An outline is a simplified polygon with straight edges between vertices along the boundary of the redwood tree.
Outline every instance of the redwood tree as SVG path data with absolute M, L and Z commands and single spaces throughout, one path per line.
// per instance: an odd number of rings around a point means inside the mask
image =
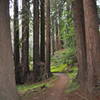
M 33 69 L 34 77 L 33 75 L 34 78 L 35 83 L 36 82 L 41 80 L 40 77 L 40 61 L 39 48 L 39 0 L 34 0 L 33 4 L 34 8 L 34 17 L 33 24 L 34 22 L 33 27 L 34 32 L 33 37 Z
M 79 72 L 78 77 L 81 87 L 83 87 L 85 90 L 84 86 L 86 85 L 87 69 L 87 62 L 86 58 L 87 60 L 86 53 L 86 47 L 85 32 L 84 17 L 84 13 L 83 4 L 82 0 L 74 0 L 73 3 L 72 7 L 74 19 L 75 28 L 76 32 L 76 39 L 77 53 L 77 57 L 79 68 Z
M 22 71 L 23 75 L 24 82 L 27 78 L 27 76 L 29 72 L 29 17 L 30 7 L 29 0 L 22 0 L 22 57 L 21 62 L 22 66 L 20 67 L 23 67 L 23 73 Z
M 56 16 L 55 26 L 56 24 L 55 28 L 56 26 L 56 51 L 59 50 L 59 46 L 60 48 L 59 43 L 59 32 L 58 25 L 59 27 L 57 18 Z
M 88 92 L 91 94 L 92 93 L 95 86 L 98 82 L 99 80 L 100 82 L 100 38 L 99 29 L 98 22 L 97 11 L 96 4 L 96 0 L 83 0 L 84 8 L 85 24 L 86 41 L 87 55 L 87 65 L 88 75 L 87 84 Z M 90 98 L 91 100 L 93 99 L 91 98 Z M 91 96 L 92 98 L 92 95 Z
M 0 0 L 0 99 L 3 100 L 18 100 L 18 98 L 16 92 L 15 77 L 14 68 L 14 64 L 13 57 L 11 40 L 10 27 L 9 7 L 9 0 Z
M 45 5 L 46 3 L 46 71 L 49 78 L 51 75 L 50 68 L 50 64 L 51 50 L 51 45 L 50 47 L 51 43 L 50 45 L 51 40 L 50 33 L 50 0 L 46 0 L 45 3 L 46 1 Z
M 55 20 L 53 15 L 51 18 L 51 22 L 52 26 L 51 29 L 52 27 L 51 31 L 52 29 L 51 36 L 51 54 L 54 55 L 55 49 L 55 21 L 54 23 Z
M 18 12 L 18 0 L 14 0 L 14 57 L 15 71 L 16 83 L 20 83 L 20 73 L 19 69 L 20 63 L 20 57 L 19 44 L 20 46 L 19 41 L 19 25 Z
M 41 48 L 40 53 L 41 57 L 40 55 L 41 59 L 41 60 L 44 64 L 45 62 L 45 0 L 41 0 Z

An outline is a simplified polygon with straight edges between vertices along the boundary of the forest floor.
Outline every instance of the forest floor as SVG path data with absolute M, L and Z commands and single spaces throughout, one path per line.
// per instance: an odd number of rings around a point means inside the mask
M 53 86 L 44 90 L 40 92 L 32 92 L 29 94 L 25 96 L 23 96 L 22 100 L 88 100 L 86 97 L 85 93 L 79 89 L 71 93 L 67 94 L 66 95 L 65 91 L 68 85 L 68 80 L 69 80 L 67 76 L 65 76 L 67 75 L 62 73 L 60 74 L 55 74 L 59 77 L 58 78 L 55 82 Z M 100 100 L 100 96 L 98 96 L 93 100 Z

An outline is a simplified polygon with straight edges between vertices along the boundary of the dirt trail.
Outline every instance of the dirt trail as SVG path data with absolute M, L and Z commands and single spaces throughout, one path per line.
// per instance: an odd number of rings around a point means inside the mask
M 45 100 L 62 100 L 65 88 L 66 88 L 67 82 L 67 76 L 64 74 L 55 74 L 60 77 L 58 78 L 60 79 L 58 79 L 53 87 L 49 89 L 47 93 L 45 94 L 47 94 Z
M 37 94 L 30 94 L 31 96 L 27 98 L 28 97 L 26 97 L 21 100 L 63 100 L 63 96 L 67 83 L 67 79 L 68 81 L 66 74 L 60 73 L 58 74 L 54 74 L 57 75 L 59 79 L 56 80 L 53 87 L 52 87 L 48 89 L 47 90 L 47 91 Z
M 66 88 L 68 83 L 66 82 L 68 82 L 68 78 L 67 78 L 66 74 L 60 74 L 62 73 L 58 74 L 55 75 L 57 75 L 59 79 L 58 79 L 54 82 L 54 86 L 48 89 L 45 89 L 47 90 L 40 93 L 34 93 L 32 92 L 30 93 L 26 96 L 21 99 L 22 100 L 90 100 L 88 99 L 87 99 L 86 94 L 87 93 L 85 93 L 80 89 L 79 89 L 68 94 L 65 94 L 64 92 Z M 100 100 L 100 95 L 95 96 L 94 94 L 94 99 L 92 100 Z

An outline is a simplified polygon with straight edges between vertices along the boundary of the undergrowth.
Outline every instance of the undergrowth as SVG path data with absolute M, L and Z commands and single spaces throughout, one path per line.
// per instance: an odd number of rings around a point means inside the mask
M 67 72 L 68 66 L 72 66 L 75 65 L 76 61 L 77 62 L 75 54 L 76 52 L 74 48 L 66 48 L 68 49 L 63 49 L 55 52 L 53 56 L 51 58 L 51 72 Z
M 65 92 L 68 93 L 70 93 L 76 90 L 80 87 L 79 83 L 77 81 L 76 76 L 77 78 L 78 69 L 75 65 L 73 68 L 72 66 L 70 70 L 67 74 L 67 75 L 69 78 L 69 82 L 67 88 Z
M 66 72 L 67 68 L 67 65 L 65 64 L 61 64 L 63 65 L 55 66 L 51 66 L 51 72 L 55 73 L 58 72 Z
M 32 90 L 33 91 L 38 91 L 44 88 L 48 88 L 53 86 L 53 83 L 56 79 L 57 81 L 57 76 L 52 76 L 51 78 L 46 81 L 40 82 L 41 83 L 28 84 L 21 85 L 17 85 L 17 90 L 19 94 L 25 94 L 27 92 Z

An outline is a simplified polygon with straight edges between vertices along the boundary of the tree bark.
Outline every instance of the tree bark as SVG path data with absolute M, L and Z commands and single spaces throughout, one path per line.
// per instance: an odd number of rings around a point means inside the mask
M 60 33 L 59 29 L 59 25 L 57 21 L 58 21 L 56 18 L 56 50 L 60 50 L 61 48 L 61 43 L 59 33 L 60 35 L 59 31 Z
M 97 14 L 96 1 L 94 0 L 83 0 L 84 6 L 85 23 L 86 37 L 87 53 L 87 64 L 88 74 L 87 85 L 88 91 L 91 95 L 92 93 L 93 91 L 95 86 L 100 80 L 100 36 L 99 32 L 98 19 Z M 92 99 L 91 97 L 92 97 L 94 96 L 90 96 L 90 100 L 91 99 L 92 100 Z
M 16 83 L 20 83 L 20 74 L 19 67 L 20 61 L 20 57 L 19 44 L 20 46 L 19 41 L 19 26 L 18 13 L 18 0 L 14 0 L 14 57 L 15 71 Z
M 27 80 L 27 76 L 29 72 L 29 17 L 30 7 L 29 0 L 23 0 L 22 3 L 22 56 L 21 63 L 21 67 L 23 67 L 23 73 L 22 71 L 23 77 L 23 81 L 26 81 Z
M 59 50 L 61 50 L 63 46 L 62 46 L 60 34 L 61 30 L 60 32 L 61 24 L 60 26 L 61 22 L 60 24 L 61 18 L 62 9 L 59 9 L 58 7 L 58 42 Z
M 18 100 L 18 97 L 16 91 L 15 79 L 14 68 L 13 53 L 12 54 L 11 41 L 10 26 L 9 8 L 9 0 L 0 0 L 0 99 L 3 100 Z
M 84 86 L 86 85 L 87 73 L 87 59 L 86 55 L 87 57 L 86 52 L 86 47 L 85 32 L 84 17 L 84 13 L 83 4 L 82 0 L 75 0 L 74 2 L 73 0 L 72 11 L 73 9 L 74 21 L 76 33 L 76 38 L 77 52 L 77 58 L 79 66 L 79 72 L 78 77 L 80 84 L 83 89 L 85 89 Z
M 50 77 L 51 75 L 50 68 L 50 64 L 51 50 L 51 45 L 50 40 L 51 42 L 50 29 L 50 0 L 46 0 L 46 66 L 47 76 Z
M 40 50 L 41 54 L 40 52 L 41 56 L 41 60 L 44 64 L 45 62 L 45 0 L 41 0 L 41 52 Z
M 51 25 L 52 23 L 52 27 L 51 38 L 51 54 L 54 55 L 55 49 L 55 35 L 54 37 L 55 33 L 55 25 L 54 21 L 54 17 L 53 15 L 51 19 L 52 19 Z
M 58 39 L 58 28 L 57 17 L 55 22 L 56 32 L 56 51 L 59 50 Z
M 33 27 L 34 32 L 33 41 L 33 68 L 34 78 L 34 82 L 36 82 L 41 80 L 40 77 L 40 61 L 39 48 L 39 0 L 34 0 L 33 7 L 34 5 L 34 19 L 33 24 L 34 22 Z

